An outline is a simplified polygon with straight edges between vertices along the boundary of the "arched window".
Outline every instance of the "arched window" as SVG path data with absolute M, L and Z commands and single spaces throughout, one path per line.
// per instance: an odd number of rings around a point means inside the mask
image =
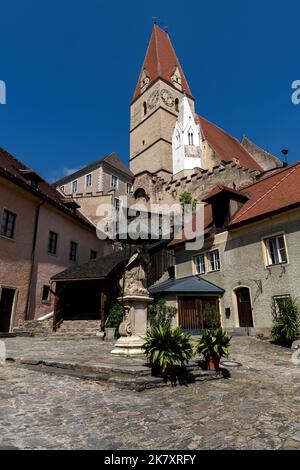
M 193 132 L 191 128 L 190 127 L 188 134 L 188 139 L 189 145 L 192 145 L 190 146 L 194 145 L 193 138 Z
M 180 134 L 178 130 L 177 129 L 176 136 L 176 147 L 177 149 L 180 145 Z
M 145 101 L 143 104 L 143 110 L 144 116 L 147 115 L 147 104 Z
M 179 112 L 179 100 L 177 97 L 175 100 L 175 111 L 178 112 Z

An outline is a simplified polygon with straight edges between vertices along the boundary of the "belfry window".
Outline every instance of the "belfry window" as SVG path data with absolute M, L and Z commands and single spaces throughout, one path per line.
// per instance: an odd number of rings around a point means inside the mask
M 143 104 L 143 110 L 144 116 L 147 115 L 147 104 L 145 101 Z
M 179 112 L 179 100 L 177 97 L 175 100 L 175 111 L 178 112 Z
M 193 134 L 193 132 L 191 128 L 188 133 L 188 139 L 189 145 L 192 145 L 190 146 L 194 145 Z

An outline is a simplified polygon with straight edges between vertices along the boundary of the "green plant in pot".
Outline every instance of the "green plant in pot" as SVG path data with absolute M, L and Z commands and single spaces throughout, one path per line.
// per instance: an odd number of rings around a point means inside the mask
M 300 329 L 300 310 L 298 301 L 295 298 L 290 297 L 286 298 L 280 299 L 279 306 L 280 311 L 279 316 L 275 317 L 274 323 L 270 331 L 272 340 L 279 344 L 284 344 L 288 345 L 298 338 L 299 333 Z
M 218 370 L 219 368 L 220 359 L 224 356 L 228 356 L 228 350 L 230 343 L 231 337 L 227 335 L 228 334 L 221 329 L 223 328 L 218 328 L 211 330 L 205 330 L 203 334 L 196 347 L 196 351 L 204 357 L 207 369 L 211 369 Z
M 180 327 L 172 329 L 170 325 L 160 325 L 151 328 L 150 332 L 145 337 L 145 343 L 143 347 L 148 358 L 154 374 L 159 375 L 174 375 L 176 366 L 182 366 L 187 363 L 193 357 L 193 349 L 190 340 L 190 335 L 183 333 Z
M 105 330 L 107 339 L 114 339 L 115 336 L 119 336 L 118 330 L 119 330 L 120 323 L 122 322 L 124 314 L 124 310 L 122 306 L 118 304 L 115 304 L 111 309 L 109 313 L 109 315 L 105 324 Z

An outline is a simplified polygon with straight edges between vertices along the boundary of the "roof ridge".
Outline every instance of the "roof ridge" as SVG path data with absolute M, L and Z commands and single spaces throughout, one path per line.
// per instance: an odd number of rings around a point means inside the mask
M 299 160 L 289 165 L 284 167 L 275 168 L 272 170 L 275 170 L 275 173 L 270 174 L 263 178 L 257 180 L 253 182 L 246 185 L 247 186 L 243 186 L 238 190 L 242 191 L 257 184 L 259 184 L 263 181 L 265 181 L 271 178 L 280 173 L 282 173 L 289 170 L 294 167 L 300 165 L 300 161 Z
M 155 42 L 155 51 L 157 64 L 158 76 L 162 75 L 161 74 L 161 66 L 159 58 L 158 47 L 158 43 L 157 32 L 157 28 L 161 29 L 155 24 L 153 29 Z M 164 30 L 160 30 L 162 31 Z
M 241 147 L 242 147 L 243 151 L 247 153 L 247 154 L 251 160 L 255 161 L 253 157 L 250 153 L 242 144 L 239 140 L 239 139 L 232 135 L 227 131 L 223 129 L 218 125 L 210 121 L 204 117 L 199 114 L 196 114 L 197 117 L 204 120 L 205 121 L 219 130 L 223 135 L 227 137 L 233 141 Z M 205 132 L 202 127 L 201 122 L 199 122 L 200 127 L 202 132 L 205 137 Z M 217 153 L 214 147 L 210 141 L 209 143 L 216 153 Z M 246 169 L 246 168 L 250 168 L 242 165 L 241 166 Z M 257 165 L 262 169 L 258 163 L 256 162 Z M 236 158 L 240 159 L 239 158 L 238 155 Z M 233 157 L 234 159 L 234 154 Z
M 275 189 L 286 179 L 297 170 L 298 165 L 297 165 L 293 168 L 292 168 L 290 172 L 282 178 L 268 190 L 252 204 L 249 205 L 244 211 L 242 210 L 235 216 L 233 220 L 237 220 L 243 215 L 244 215 L 251 209 L 255 206 L 261 201 Z

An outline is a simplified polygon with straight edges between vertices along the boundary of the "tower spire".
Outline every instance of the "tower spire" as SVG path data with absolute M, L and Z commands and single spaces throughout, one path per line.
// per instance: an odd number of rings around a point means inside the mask
M 186 93 L 189 97 L 193 98 L 192 94 L 170 39 L 168 33 L 158 26 L 156 17 L 154 17 L 154 23 L 152 33 L 143 64 L 135 90 L 133 100 L 134 101 L 139 97 L 141 93 L 159 78 L 160 78 L 167 82 L 172 86 Z

